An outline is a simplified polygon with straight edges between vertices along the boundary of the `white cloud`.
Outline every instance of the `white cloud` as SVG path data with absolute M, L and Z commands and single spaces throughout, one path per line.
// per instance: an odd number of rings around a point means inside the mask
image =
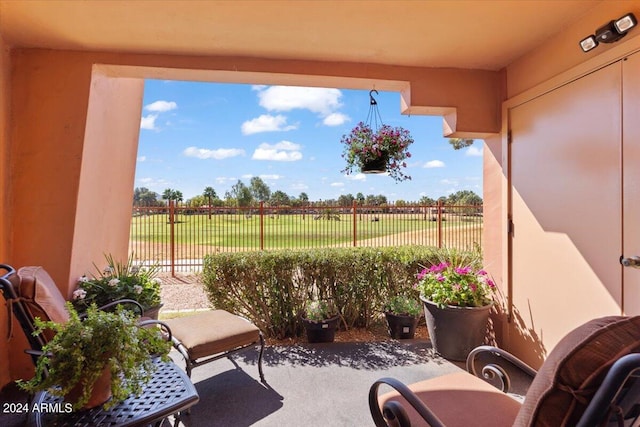
M 157 114 L 149 114 L 149 115 L 141 117 L 140 127 L 141 129 L 150 130 L 156 130 L 155 123 L 156 118 L 157 120 Z
M 218 160 L 245 155 L 245 150 L 241 149 L 237 149 L 233 148 L 229 149 L 222 148 L 213 150 L 209 149 L 193 147 L 194 146 L 186 148 L 183 152 L 183 155 L 190 157 L 195 157 L 201 159 L 214 159 Z
M 341 182 L 334 182 L 329 185 L 332 187 L 344 187 L 345 184 Z
M 300 182 L 296 183 L 295 183 L 290 186 L 292 190 L 302 191 L 307 190 L 309 188 L 307 184 Z
M 327 126 L 337 126 L 341 125 L 350 120 L 349 116 L 346 115 L 342 113 L 331 113 L 323 119 L 323 124 Z
M 468 156 L 482 156 L 483 154 L 483 148 L 479 148 L 474 146 L 471 146 L 466 150 L 465 155 Z
M 235 183 L 237 180 L 237 178 L 233 177 L 216 177 L 215 179 L 216 183 L 220 184 L 231 183 Z
M 286 125 L 287 119 L 284 115 L 271 116 L 273 115 L 260 115 L 259 117 L 245 122 L 241 125 L 242 134 L 247 135 L 263 132 L 280 131 L 289 131 L 297 128 L 297 125 Z
M 355 181 L 366 181 L 366 175 L 362 173 L 357 173 L 359 174 L 351 175 L 345 175 L 345 178 Z
M 300 152 L 301 146 L 289 141 L 282 141 L 275 144 L 262 143 L 253 153 L 252 159 L 257 160 L 288 161 L 297 161 L 302 159 L 302 153 Z
M 274 174 L 263 174 L 258 176 L 264 180 L 278 180 L 284 177 L 282 175 Z
M 140 156 L 137 158 L 137 162 L 142 162 L 146 161 L 146 156 Z
M 444 185 L 449 185 L 456 186 L 458 185 L 458 181 L 456 180 L 447 179 L 444 179 L 440 180 L 440 183 Z
M 144 187 L 151 189 L 165 188 L 170 184 L 167 180 L 163 179 L 158 179 L 148 177 L 137 179 L 139 186 Z
M 167 101 L 159 100 L 145 106 L 144 107 L 145 110 L 155 112 L 165 112 L 173 110 L 177 108 L 177 104 L 172 101 Z
M 428 161 L 424 166 L 424 168 L 440 168 L 445 167 L 445 163 L 443 161 L 437 160 L 431 160 L 433 161 Z
M 240 177 L 243 179 L 249 179 L 253 178 L 254 175 L 250 174 L 245 174 Z
M 270 86 L 272 87 L 258 89 L 259 105 L 270 111 L 290 111 L 294 109 L 307 109 L 324 117 L 328 116 L 334 112 L 342 106 L 340 99 L 343 95 L 339 89 L 307 87 L 279 86 Z

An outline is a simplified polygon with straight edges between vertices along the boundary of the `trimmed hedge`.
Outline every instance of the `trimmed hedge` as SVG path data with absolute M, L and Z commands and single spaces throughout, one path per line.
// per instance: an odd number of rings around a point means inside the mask
M 303 331 L 299 316 L 306 300 L 313 298 L 331 300 L 341 314 L 346 327 L 367 327 L 379 317 L 385 303 L 393 296 L 403 291 L 419 298 L 414 286 L 420 267 L 438 263 L 442 252 L 436 248 L 420 246 L 402 246 L 400 247 L 370 248 L 365 247 L 313 249 L 211 254 L 205 257 L 202 276 L 209 299 L 215 308 L 224 309 L 251 319 L 268 337 L 281 338 L 300 335 Z

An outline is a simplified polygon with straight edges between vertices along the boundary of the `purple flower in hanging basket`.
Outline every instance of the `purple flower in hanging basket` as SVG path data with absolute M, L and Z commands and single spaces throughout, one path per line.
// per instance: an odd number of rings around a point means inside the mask
M 342 155 L 348 165 L 341 172 L 349 174 L 360 171 L 364 165 L 369 162 L 384 159 L 388 175 L 398 182 L 412 178 L 402 171 L 407 166 L 404 160 L 412 156 L 407 149 L 414 141 L 408 130 L 400 127 L 392 127 L 388 125 L 382 125 L 375 133 L 370 125 L 360 121 L 349 133 L 342 136 L 341 143 L 345 145 Z

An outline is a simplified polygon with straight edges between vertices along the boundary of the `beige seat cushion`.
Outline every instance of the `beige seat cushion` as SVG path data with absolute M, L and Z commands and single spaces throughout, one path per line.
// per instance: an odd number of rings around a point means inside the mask
M 482 380 L 466 372 L 461 372 L 434 378 L 409 385 L 410 389 L 430 408 L 445 425 L 458 426 L 472 426 L 477 427 L 488 426 L 493 427 L 512 426 L 520 407 L 520 403 L 513 398 Z M 426 422 L 418 414 L 397 392 L 393 391 L 380 396 L 381 407 L 387 400 L 395 400 L 400 402 L 407 412 L 411 421 L 411 426 L 427 426 Z
M 25 302 L 26 307 L 30 315 L 34 318 L 38 317 L 42 320 L 49 320 L 59 323 L 66 323 L 69 318 L 69 314 L 66 309 L 65 304 L 65 300 L 60 291 L 48 273 L 41 266 L 28 266 L 20 268 L 17 272 L 17 275 L 20 279 L 18 294 Z M 48 341 L 53 337 L 53 332 L 46 330 L 45 335 Z
M 175 337 L 187 348 L 189 355 L 192 360 L 224 352 L 259 341 L 259 328 L 243 318 L 223 310 L 214 310 L 208 312 L 172 319 L 166 321 Z

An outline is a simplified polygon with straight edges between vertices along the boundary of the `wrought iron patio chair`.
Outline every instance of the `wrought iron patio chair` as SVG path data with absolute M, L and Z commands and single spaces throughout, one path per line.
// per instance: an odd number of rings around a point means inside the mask
M 6 271 L 4 275 L 0 276 L 0 291 L 7 302 L 9 310 L 9 337 L 13 336 L 13 320 L 12 313 L 24 332 L 31 348 L 24 351 L 32 356 L 34 364 L 41 353 L 42 347 L 51 339 L 51 331 L 46 330 L 38 334 L 34 334 L 36 328 L 33 320 L 37 317 L 46 321 L 50 320 L 60 323 L 66 322 L 69 317 L 65 307 L 65 300 L 46 271 L 40 267 L 23 267 L 17 272 L 10 265 L 0 264 L 0 270 Z M 143 314 L 143 309 L 136 300 L 123 299 L 101 306 L 100 310 L 110 310 L 119 305 L 126 305 L 139 314 Z M 142 326 L 154 324 L 159 324 L 170 341 L 172 337 L 170 330 L 167 325 L 159 321 L 143 319 L 139 324 Z
M 41 267 L 23 267 L 17 271 L 9 265 L 0 264 L 0 272 L 5 272 L 0 277 L 0 289 L 9 309 L 9 336 L 13 335 L 13 318 L 15 317 L 28 340 L 29 348 L 25 350 L 36 364 L 44 346 L 51 339 L 53 332 L 46 330 L 36 335 L 35 318 L 62 323 L 68 321 L 69 315 L 65 307 L 65 300 L 48 273 Z M 131 398 L 109 411 L 103 411 L 99 407 L 77 414 L 78 419 L 66 420 L 75 425 L 76 421 L 83 425 L 92 425 L 99 420 L 110 425 L 135 425 L 139 423 L 148 424 L 150 420 L 158 425 L 170 415 L 175 415 L 176 425 L 179 421 L 180 414 L 198 402 L 199 397 L 189 378 L 171 362 L 167 363 L 157 361 L 158 370 L 149 383 L 149 394 Z M 144 327 L 156 325 L 160 327 L 166 339 L 173 340 L 171 330 L 165 323 L 157 320 L 141 318 L 137 325 Z M 143 308 L 135 300 L 119 300 L 99 308 L 107 311 L 121 304 L 132 305 L 134 310 L 142 315 Z M 36 398 L 48 404 L 52 396 L 42 393 Z M 45 422 L 38 418 L 37 424 Z M 156 401 L 162 395 L 162 402 Z M 68 416 L 76 418 L 76 413 Z
M 558 343 L 537 372 L 513 355 L 496 347 L 481 346 L 471 352 L 466 363 L 467 370 L 407 385 L 393 378 L 383 378 L 375 382 L 369 389 L 369 404 L 372 417 L 376 426 L 493 426 L 638 426 L 640 422 L 640 317 L 611 316 L 592 320 L 570 332 Z M 515 372 L 532 379 L 523 400 L 515 398 L 511 393 L 511 375 Z M 380 396 L 378 391 L 383 384 L 394 389 Z

